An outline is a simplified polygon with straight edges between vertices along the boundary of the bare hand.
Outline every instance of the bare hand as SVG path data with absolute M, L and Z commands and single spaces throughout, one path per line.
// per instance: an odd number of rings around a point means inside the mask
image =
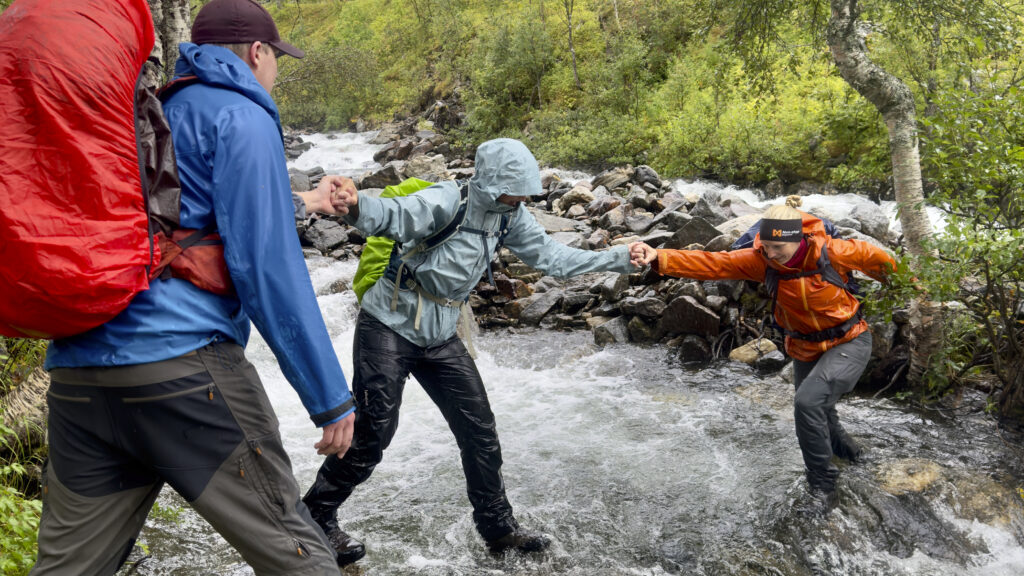
M 343 215 L 347 213 L 347 208 L 343 211 L 337 209 L 332 202 L 332 198 L 336 190 L 345 189 L 355 190 L 355 185 L 351 179 L 338 175 L 325 175 L 319 182 L 316 188 L 312 191 L 296 193 L 304 200 L 307 212 L 318 212 L 331 215 Z
M 353 207 L 358 208 L 358 192 L 352 180 L 348 180 L 347 185 L 335 188 L 331 193 L 331 202 L 337 213 L 342 215 L 349 214 L 351 210 L 355 214 Z
M 322 439 L 314 445 L 319 455 L 336 455 L 339 459 L 346 453 L 351 444 L 354 426 L 355 412 L 336 422 L 327 425 L 322 428 Z
M 638 268 L 646 265 L 657 259 L 657 251 L 653 248 L 643 242 L 635 242 L 629 244 L 630 263 Z

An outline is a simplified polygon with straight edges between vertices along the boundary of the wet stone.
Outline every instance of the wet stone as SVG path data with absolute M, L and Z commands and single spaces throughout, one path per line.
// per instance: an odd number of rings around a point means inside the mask
M 702 218 L 694 217 L 678 230 L 670 241 L 666 243 L 665 248 L 683 248 L 693 244 L 705 245 L 720 234 L 714 226 Z
M 714 311 L 702 305 L 690 296 L 682 296 L 670 302 L 661 319 L 662 327 L 661 332 L 668 334 L 695 334 L 715 339 L 719 333 L 719 317 Z
M 628 320 L 621 316 L 612 319 L 595 328 L 593 331 L 595 343 L 599 345 L 603 345 L 617 343 L 625 343 L 629 341 Z
M 568 292 L 564 294 L 561 304 L 561 308 L 562 312 L 569 314 L 575 313 L 587 307 L 594 299 L 592 295 L 588 293 L 572 292 Z
M 604 281 L 597 285 L 597 289 L 603 299 L 610 302 L 614 302 L 620 299 L 622 294 L 629 286 L 629 276 L 625 274 L 609 273 L 609 276 L 606 276 Z
M 772 373 L 782 369 L 786 365 L 788 361 L 784 354 L 777 349 L 760 357 L 754 362 L 754 366 L 759 372 L 766 373 Z
M 631 340 L 635 342 L 650 342 L 654 340 L 654 329 L 646 322 L 638 316 L 634 316 L 628 321 L 627 328 Z
M 322 253 L 326 253 L 340 246 L 348 241 L 348 235 L 344 228 L 338 223 L 334 221 L 325 219 L 319 219 L 309 226 L 304 235 L 307 241 Z
M 760 358 L 769 353 L 777 351 L 777 346 L 770 340 L 760 338 L 749 342 L 732 350 L 729 355 L 730 360 L 744 363 L 750 365 L 754 365 Z
M 523 323 L 531 325 L 537 325 L 560 301 L 562 297 L 562 292 L 553 290 L 540 294 L 536 294 L 527 299 L 527 303 L 519 315 L 519 319 Z
M 622 300 L 619 305 L 622 312 L 627 315 L 640 316 L 647 319 L 656 319 L 660 317 L 665 310 L 667 306 L 663 301 L 657 298 L 650 297 L 642 298 L 630 297 Z
M 711 347 L 705 339 L 696 335 L 688 334 L 683 337 L 679 345 L 679 357 L 682 362 L 709 362 L 712 358 L 712 352 Z

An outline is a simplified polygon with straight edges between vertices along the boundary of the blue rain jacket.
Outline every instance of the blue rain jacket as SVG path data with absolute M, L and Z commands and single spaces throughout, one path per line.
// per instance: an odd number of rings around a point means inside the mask
M 470 181 L 467 211 L 463 226 L 488 231 L 498 231 L 502 213 L 512 212 L 509 232 L 503 244 L 528 265 L 555 277 L 567 277 L 594 271 L 632 272 L 627 245 L 600 252 L 573 249 L 554 241 L 524 206 L 513 207 L 497 202 L 499 195 L 529 196 L 541 193 L 540 175 L 536 160 L 522 142 L 510 139 L 498 139 L 486 142 L 477 149 L 475 174 Z M 445 181 L 406 197 L 381 199 L 366 195 L 359 195 L 358 219 L 346 218 L 350 223 L 369 235 L 385 236 L 403 243 L 403 253 L 412 250 L 418 241 L 441 229 L 454 217 L 460 202 L 460 192 L 457 183 Z M 498 240 L 460 230 L 439 247 L 412 257 L 406 266 L 414 270 L 415 277 L 425 290 L 438 297 L 464 301 L 484 274 L 494 254 Z M 362 305 L 364 310 L 416 345 L 427 347 L 443 343 L 455 334 L 460 310 L 423 299 L 419 331 L 413 327 L 419 295 L 413 290 L 400 290 L 396 311 L 391 311 L 394 283 L 384 276 L 364 294 Z
M 298 241 L 277 107 L 242 59 L 223 47 L 182 43 L 175 76 L 196 75 L 202 82 L 185 87 L 170 97 L 163 107 L 171 128 L 182 187 L 180 222 L 182 227 L 198 229 L 215 220 L 224 245 L 226 260 L 238 297 L 223 297 L 202 290 L 182 279 L 153 280 L 149 289 L 138 294 L 124 311 L 108 323 L 86 333 L 50 344 L 46 368 L 131 365 L 174 358 L 216 341 L 229 341 L 245 346 L 250 335 L 250 318 L 264 337 L 315 424 L 319 426 L 339 420 L 354 410 L 352 399 L 321 314 Z

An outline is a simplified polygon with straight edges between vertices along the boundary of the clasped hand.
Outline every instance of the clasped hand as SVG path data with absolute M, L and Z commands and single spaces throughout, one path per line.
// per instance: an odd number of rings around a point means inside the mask
M 643 242 L 633 242 L 628 245 L 631 264 L 638 268 L 649 264 L 657 258 L 657 252 L 655 249 Z

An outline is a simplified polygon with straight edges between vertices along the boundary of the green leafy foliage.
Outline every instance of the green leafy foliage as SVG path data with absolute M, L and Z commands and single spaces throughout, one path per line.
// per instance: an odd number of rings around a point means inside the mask
M 28 499 L 14 487 L 28 473 L 24 465 L 17 461 L 8 463 L 0 463 L 0 517 L 5 519 L 0 525 L 0 573 L 7 575 L 25 575 L 36 561 L 36 538 L 42 507 L 41 501 Z M 10 429 L 0 425 L 0 445 L 7 447 L 8 439 L 13 435 Z
M 946 230 L 934 239 L 940 257 L 926 265 L 923 281 L 940 299 L 957 301 L 973 321 L 973 334 L 962 335 L 958 340 L 970 342 L 970 359 L 954 375 L 963 376 L 966 366 L 985 365 L 1000 381 L 999 404 L 1004 413 L 1024 411 L 1024 193 L 1024 115 L 1021 111 L 1024 100 L 1013 82 L 1005 75 L 1006 61 L 968 89 L 943 91 L 935 96 L 940 111 L 927 122 L 925 173 L 937 186 L 929 201 L 945 211 Z
M 732 52 L 736 33 L 713 27 L 725 9 L 754 18 L 740 3 L 710 3 L 705 0 L 573 2 L 571 18 L 578 87 L 575 80 L 565 2 L 552 0 L 512 3 L 487 0 L 351 0 L 346 2 L 308 1 L 269 5 L 287 35 L 300 32 L 308 63 L 285 60 L 276 93 L 284 123 L 321 129 L 345 127 L 355 118 L 382 120 L 424 109 L 435 99 L 459 95 L 468 119 L 457 139 L 470 143 L 500 136 L 526 138 L 543 163 L 571 167 L 602 168 L 614 163 L 649 163 L 665 177 L 710 176 L 755 185 L 775 178 L 829 180 L 847 184 L 865 179 L 883 180 L 887 169 L 885 128 L 836 77 L 814 34 L 791 24 L 772 25 L 771 34 L 782 46 L 763 51 L 756 65 Z M 813 17 L 813 6 L 781 1 L 771 11 Z M 770 72 L 771 83 L 759 81 Z
M 0 397 L 7 393 L 29 373 L 36 368 L 42 366 L 48 341 L 42 340 L 11 338 L 0 336 Z

